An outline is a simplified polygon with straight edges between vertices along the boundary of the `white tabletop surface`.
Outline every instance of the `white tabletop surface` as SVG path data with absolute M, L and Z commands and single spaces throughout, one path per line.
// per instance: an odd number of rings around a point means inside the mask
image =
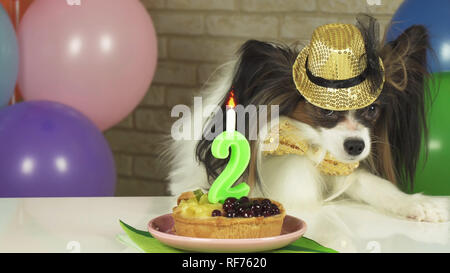
M 175 203 L 175 197 L 109 197 L 107 198 L 42 198 L 20 199 L 0 199 L 0 252 L 133 252 L 137 251 L 118 242 L 116 236 L 124 233 L 119 224 L 119 219 L 139 229 L 145 230 L 147 222 L 154 217 L 170 212 Z M 386 215 L 364 205 L 352 203 L 340 203 L 325 206 L 318 210 L 307 212 L 288 212 L 288 214 L 302 218 L 308 225 L 306 236 L 324 245 L 342 252 L 450 252 L 449 233 L 449 223 L 421 223 Z

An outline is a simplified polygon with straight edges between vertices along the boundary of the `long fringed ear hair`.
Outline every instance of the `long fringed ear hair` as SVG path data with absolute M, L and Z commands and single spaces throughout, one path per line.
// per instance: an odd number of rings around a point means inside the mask
M 386 81 L 379 99 L 383 107 L 382 113 L 375 130 L 376 140 L 374 161 L 379 175 L 397 184 L 404 190 L 413 188 L 415 174 L 421 146 L 422 138 L 427 142 L 428 136 L 426 114 L 427 109 L 426 102 L 430 91 L 425 82 L 428 77 L 427 62 L 427 52 L 430 48 L 429 38 L 427 30 L 423 25 L 414 25 L 407 29 L 395 40 L 381 46 L 379 54 L 384 64 Z
M 236 65 L 233 77 L 232 84 L 229 89 L 233 88 L 237 104 L 246 107 L 250 105 L 258 106 L 263 105 L 267 105 L 269 111 L 271 105 L 279 105 L 279 115 L 285 115 L 291 113 L 298 103 L 302 98 L 296 89 L 292 76 L 292 67 L 300 50 L 292 49 L 286 45 L 269 43 L 253 40 L 249 40 L 241 46 L 238 52 L 239 60 Z M 208 125 L 206 124 L 202 140 L 199 141 L 196 150 L 196 156 L 198 161 L 204 164 L 210 184 L 216 178 L 227 163 L 227 160 L 219 160 L 213 157 L 211 150 L 212 140 L 208 140 L 203 137 L 212 131 L 216 131 L 213 124 L 215 119 L 213 117 Z M 252 153 L 249 167 L 244 175 L 251 186 L 254 186 L 256 174 L 256 156 L 255 141 L 251 141 Z M 246 129 L 244 133 L 248 140 L 250 132 L 256 132 L 258 125 L 257 123 L 246 122 Z M 222 113 L 226 113 L 226 102 L 229 94 L 224 94 L 221 107 Z M 226 115 L 223 115 L 223 124 L 225 124 Z

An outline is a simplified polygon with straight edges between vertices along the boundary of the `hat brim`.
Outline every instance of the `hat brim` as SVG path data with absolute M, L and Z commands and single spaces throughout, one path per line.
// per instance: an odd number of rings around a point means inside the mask
M 293 78 L 298 91 L 310 103 L 321 108 L 336 111 L 346 111 L 364 108 L 372 104 L 378 97 L 382 91 L 385 79 L 383 74 L 383 80 L 381 85 L 374 92 L 371 82 L 367 79 L 355 86 L 348 88 L 342 88 L 338 89 L 325 87 L 317 85 L 310 81 L 306 73 L 306 66 L 305 66 L 308 55 L 308 46 L 306 46 L 300 52 L 293 66 Z

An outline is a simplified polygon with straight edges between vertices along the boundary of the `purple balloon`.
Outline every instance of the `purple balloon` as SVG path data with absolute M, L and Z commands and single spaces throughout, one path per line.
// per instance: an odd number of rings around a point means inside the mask
M 75 109 L 59 103 L 44 101 L 31 101 L 17 104 L 0 110 L 0 197 L 75 197 L 98 196 L 114 196 L 116 177 L 114 159 L 108 144 L 103 135 L 91 121 Z

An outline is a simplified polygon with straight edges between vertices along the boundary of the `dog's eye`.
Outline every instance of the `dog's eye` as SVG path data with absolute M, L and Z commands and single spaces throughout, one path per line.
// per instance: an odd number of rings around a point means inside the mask
M 379 108 L 378 105 L 372 104 L 374 105 L 370 105 L 367 109 L 366 115 L 368 117 L 366 118 L 373 119 L 377 117 L 379 112 Z

